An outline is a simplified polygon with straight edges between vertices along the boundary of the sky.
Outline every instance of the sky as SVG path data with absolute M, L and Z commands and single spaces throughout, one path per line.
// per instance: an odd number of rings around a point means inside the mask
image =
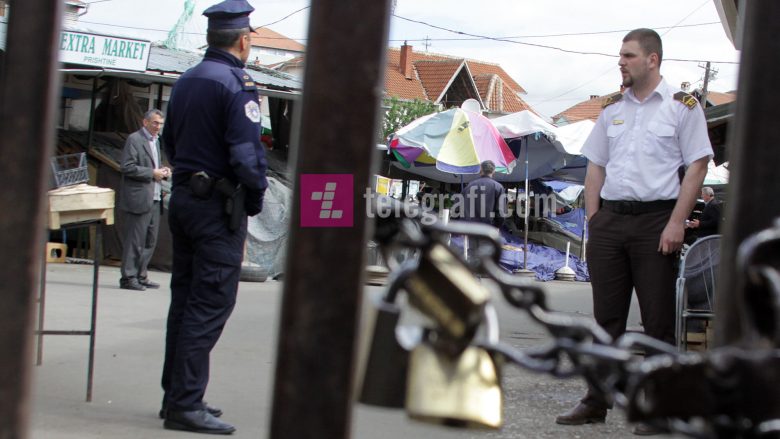
M 640 27 L 651 27 L 663 35 L 664 55 L 661 71 L 666 80 L 678 87 L 684 80 L 700 88 L 704 74 L 703 61 L 711 61 L 717 75 L 709 84 L 709 90 L 725 92 L 736 89 L 739 54 L 726 36 L 712 0 L 420 0 L 397 0 L 390 27 L 389 45 L 398 48 L 405 40 L 417 50 L 497 63 L 528 92 L 523 97 L 537 112 L 550 117 L 593 95 L 604 95 L 618 90 L 621 81 L 616 59 L 622 38 L 629 30 Z M 184 9 L 185 0 L 84 0 L 91 5 L 81 19 L 82 25 L 95 30 L 159 41 L 164 41 Z M 257 9 L 251 16 L 252 26 L 264 26 L 306 44 L 310 0 L 248 0 Z M 199 14 L 211 4 L 212 0 L 197 0 L 194 15 L 184 28 L 189 44 L 205 40 L 206 20 Z M 596 52 L 613 56 L 571 53 L 557 49 L 576 52 Z

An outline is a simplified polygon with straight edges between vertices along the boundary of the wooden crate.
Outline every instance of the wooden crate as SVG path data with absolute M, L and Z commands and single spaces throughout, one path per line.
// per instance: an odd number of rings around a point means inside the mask
M 687 332 L 687 345 L 689 351 L 697 351 L 701 352 L 706 351 L 712 347 L 714 338 L 713 327 L 709 321 L 705 321 L 705 332 Z
M 48 194 L 49 204 L 49 229 L 54 230 L 59 229 L 63 224 L 102 219 L 107 225 L 114 224 L 114 212 L 115 194 L 112 189 L 95 187 L 84 184 L 80 184 L 51 190 Z
M 47 263 L 66 263 L 67 245 L 63 243 L 47 242 L 46 247 L 46 259 Z

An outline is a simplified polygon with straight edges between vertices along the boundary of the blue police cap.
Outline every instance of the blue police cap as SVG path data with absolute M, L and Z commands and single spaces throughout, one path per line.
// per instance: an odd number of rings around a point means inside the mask
M 249 14 L 255 10 L 246 0 L 226 0 L 210 7 L 203 12 L 204 16 L 208 17 L 208 30 L 223 29 L 234 29 L 251 28 Z

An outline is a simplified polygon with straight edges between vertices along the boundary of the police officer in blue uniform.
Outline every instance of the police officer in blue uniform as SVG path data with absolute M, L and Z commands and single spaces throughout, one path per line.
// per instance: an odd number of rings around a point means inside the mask
M 236 430 L 233 426 L 220 420 L 221 410 L 207 405 L 203 400 L 209 377 L 209 357 L 235 305 L 247 227 L 247 217 L 261 212 L 264 192 L 267 186 L 265 153 L 261 145 L 260 107 L 255 83 L 244 70 L 251 48 L 249 15 L 254 9 L 244 0 L 226 0 L 207 9 L 203 14 L 208 17 L 207 40 L 209 47 L 201 63 L 184 73 L 173 87 L 167 111 L 168 118 L 163 136 L 168 156 L 174 168 L 169 220 L 173 240 L 172 295 L 167 324 L 166 348 L 162 379 L 164 394 L 161 416 L 167 429 L 216 434 L 229 434 Z

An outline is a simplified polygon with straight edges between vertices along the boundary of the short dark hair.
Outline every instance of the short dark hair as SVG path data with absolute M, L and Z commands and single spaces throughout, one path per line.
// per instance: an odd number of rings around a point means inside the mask
M 211 47 L 223 49 L 229 48 L 234 46 L 240 37 L 250 32 L 250 28 L 243 28 L 241 29 L 209 29 L 206 36 L 207 44 Z
M 494 173 L 496 168 L 494 162 L 490 160 L 487 160 L 482 162 L 480 166 L 481 170 L 480 174 L 483 176 L 488 176 Z
M 630 31 L 623 39 L 622 42 L 637 41 L 642 50 L 648 55 L 655 52 L 658 56 L 658 63 L 660 67 L 663 56 L 662 44 L 661 37 L 654 30 L 646 28 L 641 28 Z

